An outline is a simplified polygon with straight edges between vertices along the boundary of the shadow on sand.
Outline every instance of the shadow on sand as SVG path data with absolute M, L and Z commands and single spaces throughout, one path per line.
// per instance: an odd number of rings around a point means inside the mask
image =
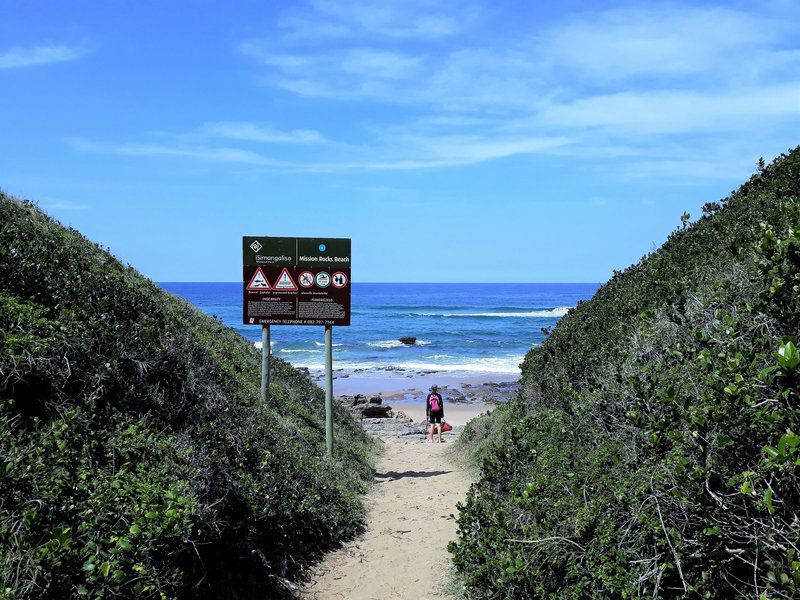
M 440 471 L 405 471 L 401 472 L 393 471 L 389 471 L 385 473 L 375 473 L 375 478 L 380 480 L 391 481 L 397 480 L 403 478 L 424 478 L 437 476 L 450 473 L 453 471 Z

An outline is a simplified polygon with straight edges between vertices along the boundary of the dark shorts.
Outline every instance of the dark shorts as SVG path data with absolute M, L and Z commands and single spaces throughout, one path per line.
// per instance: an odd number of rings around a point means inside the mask
M 429 421 L 431 424 L 436 423 L 441 423 L 443 418 L 443 411 L 431 411 L 429 415 Z

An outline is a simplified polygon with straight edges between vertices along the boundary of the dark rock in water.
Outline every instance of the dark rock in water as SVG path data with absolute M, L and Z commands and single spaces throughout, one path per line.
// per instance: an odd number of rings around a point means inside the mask
M 384 405 L 369 404 L 364 406 L 361 412 L 362 417 L 367 418 L 389 418 L 393 416 L 393 414 L 390 406 Z
M 418 338 L 414 337 L 402 337 L 398 340 L 402 343 L 406 345 L 415 345 Z
M 454 389 L 448 391 L 447 396 L 447 400 L 454 403 L 463 403 L 467 402 L 467 399 L 463 393 L 460 390 Z
M 381 405 L 382 403 L 382 399 L 380 395 L 372 397 L 369 399 L 369 403 L 375 405 Z
M 367 403 L 367 400 L 364 395 L 360 394 L 356 394 L 352 399 L 351 405 L 354 406 L 365 404 Z

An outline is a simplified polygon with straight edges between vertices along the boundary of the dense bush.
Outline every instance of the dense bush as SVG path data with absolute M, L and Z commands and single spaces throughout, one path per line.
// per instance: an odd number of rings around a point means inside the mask
M 368 438 L 346 411 L 336 406 L 337 444 L 334 459 L 324 458 L 323 398 L 320 390 L 283 361 L 274 360 L 270 402 L 265 406 L 259 402 L 260 354 L 238 334 L 161 289 L 72 230 L 65 229 L 31 205 L 0 195 L 0 598 L 133 597 L 273 597 L 317 555 L 358 530 L 363 515 L 358 496 L 370 475 Z
M 591 299 L 567 313 L 541 347 L 531 350 L 524 361 L 522 386 L 518 397 L 500 413 L 500 426 L 483 421 L 467 428 L 463 438 L 482 455 L 480 480 L 471 488 L 459 519 L 459 541 L 451 545 L 454 561 L 472 598 L 585 597 L 722 597 L 791 598 L 800 595 L 800 402 L 798 397 L 800 362 L 800 148 L 764 167 L 728 199 L 705 206 L 703 218 L 690 225 L 686 219 L 661 248 L 614 277 Z

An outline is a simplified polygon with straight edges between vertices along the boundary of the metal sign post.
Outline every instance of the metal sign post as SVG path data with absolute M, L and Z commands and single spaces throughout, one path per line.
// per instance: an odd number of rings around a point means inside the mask
M 332 455 L 333 451 L 333 397 L 332 352 L 332 325 L 325 325 L 325 361 L 326 379 L 325 402 L 326 428 L 326 450 L 328 455 Z
M 269 395 L 271 346 L 270 337 L 270 324 L 266 324 L 262 326 L 262 354 L 261 377 L 261 398 L 262 402 L 266 402 Z
M 325 391 L 326 435 L 326 450 L 329 455 L 333 452 L 333 406 L 332 325 L 350 326 L 351 300 L 351 240 L 346 238 L 302 238 L 255 236 L 243 236 L 243 324 L 262 325 L 261 399 L 266 402 L 269 394 L 270 370 L 270 325 L 325 325 L 326 381 Z

